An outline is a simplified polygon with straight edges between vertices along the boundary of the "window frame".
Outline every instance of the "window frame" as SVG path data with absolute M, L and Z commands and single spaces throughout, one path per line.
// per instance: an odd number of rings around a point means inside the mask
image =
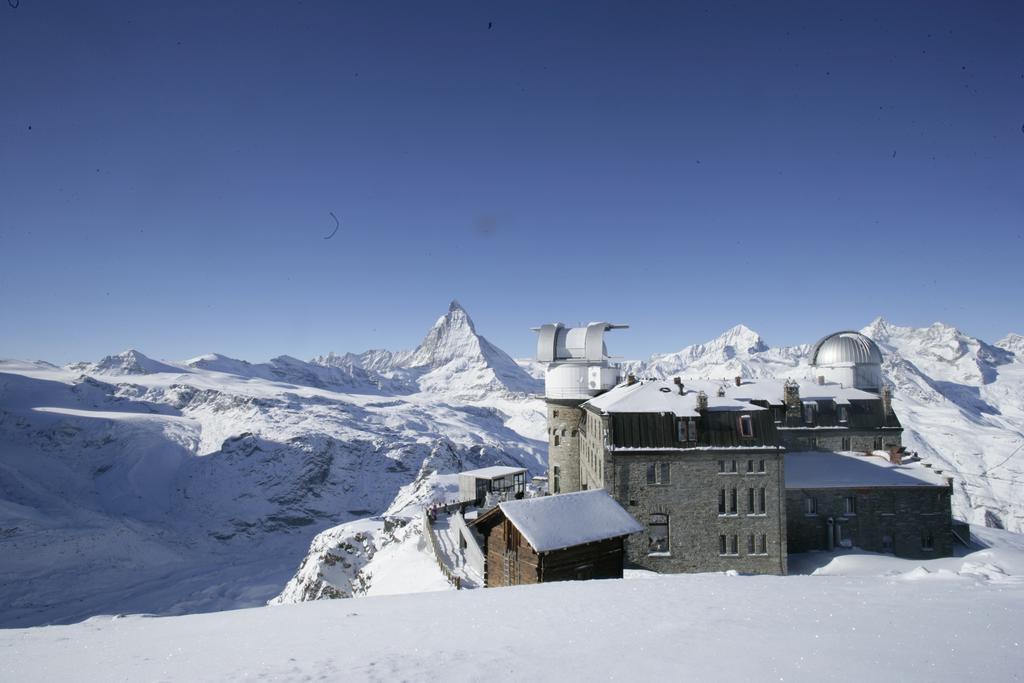
M 647 463 L 646 480 L 648 486 L 666 486 L 671 485 L 671 473 L 670 462 L 655 461 Z
M 671 556 L 671 519 L 669 513 L 649 513 L 647 526 L 649 542 L 647 556 L 664 557 Z M 652 550 L 652 542 L 653 538 L 650 532 L 656 527 L 664 527 L 664 550 Z M 664 521 L 655 522 L 654 517 L 659 517 L 664 519 Z
M 804 516 L 818 516 L 817 498 L 813 496 L 808 496 L 804 495 Z
M 746 439 L 754 439 L 754 426 L 752 416 L 748 414 L 738 416 L 738 428 L 740 437 Z

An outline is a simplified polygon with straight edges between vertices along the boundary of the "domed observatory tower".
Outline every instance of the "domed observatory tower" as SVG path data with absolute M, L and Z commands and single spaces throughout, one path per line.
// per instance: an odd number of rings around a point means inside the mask
M 863 390 L 878 393 L 882 386 L 882 374 L 881 370 L 882 356 L 880 349 L 873 340 L 856 331 L 843 331 L 831 334 L 821 339 L 812 347 L 809 357 L 809 363 L 816 376 L 823 377 L 828 381 Z
M 598 322 L 583 327 L 568 328 L 561 323 L 547 324 L 533 330 L 538 331 L 537 361 L 547 364 L 545 379 L 545 400 L 547 404 L 549 449 L 548 483 L 550 493 L 566 493 L 580 490 L 580 449 L 579 428 L 583 413 L 580 404 L 614 387 L 620 381 L 619 367 L 610 361 L 604 341 L 605 332 L 614 329 L 623 329 L 629 326 Z

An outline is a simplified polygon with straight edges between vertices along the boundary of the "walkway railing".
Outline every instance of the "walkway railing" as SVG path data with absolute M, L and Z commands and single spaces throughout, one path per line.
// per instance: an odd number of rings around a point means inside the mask
M 461 590 L 461 577 L 455 574 L 447 565 L 443 559 L 443 554 L 440 549 L 431 521 L 431 514 L 425 509 L 422 514 L 423 525 L 428 544 L 442 573 L 451 585 L 453 585 L 457 590 Z M 455 502 L 454 509 L 458 509 L 459 504 Z

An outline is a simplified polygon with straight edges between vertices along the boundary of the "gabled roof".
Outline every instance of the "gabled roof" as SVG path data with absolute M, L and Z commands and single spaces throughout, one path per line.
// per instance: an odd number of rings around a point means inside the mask
M 945 478 L 915 461 L 897 465 L 892 464 L 882 455 L 867 455 L 850 452 L 814 452 L 785 453 L 785 488 L 792 489 L 878 487 L 943 487 L 947 486 Z
M 598 541 L 625 536 L 641 531 L 643 527 L 602 489 L 593 490 L 503 502 L 477 520 L 478 525 L 499 511 L 521 532 L 523 536 L 538 553 L 552 551 Z
M 671 413 L 678 417 L 700 417 L 697 408 L 698 391 L 687 389 L 681 395 L 675 383 L 659 380 L 641 380 L 633 384 L 621 384 L 601 395 L 587 401 L 584 405 L 593 407 L 604 414 L 621 413 Z M 715 394 L 708 394 L 708 411 L 753 411 L 764 410 L 761 407 L 727 397 L 719 397 Z

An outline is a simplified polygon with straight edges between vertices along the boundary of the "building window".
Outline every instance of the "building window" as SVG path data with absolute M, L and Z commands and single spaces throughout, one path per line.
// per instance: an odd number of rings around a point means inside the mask
M 553 466 L 553 481 L 554 493 L 560 493 L 560 467 L 556 465 L 557 466 Z
M 748 535 L 747 552 L 748 555 L 767 555 L 767 538 L 766 534 L 752 534 Z
M 724 460 L 720 460 L 718 461 L 719 473 L 725 473 L 726 471 L 725 462 Z
M 647 465 L 647 483 L 650 485 L 667 485 L 671 483 L 670 478 L 670 463 L 652 463 Z
M 718 460 L 719 473 L 724 474 L 738 474 L 737 461 L 735 460 L 727 461 L 723 460 Z
M 817 502 L 815 497 L 808 496 L 804 498 L 805 515 L 817 515 Z
M 729 473 L 734 474 L 738 472 L 737 465 L 737 461 L 735 460 L 731 460 L 729 464 Z
M 851 441 L 850 437 L 842 437 L 841 442 L 841 450 L 846 451 L 851 450 Z
M 553 410 L 552 412 L 552 416 L 556 418 L 559 416 L 559 411 L 557 410 Z
M 669 516 L 666 514 L 654 513 L 649 516 L 648 530 L 649 544 L 648 555 L 669 555 Z
M 738 555 L 738 539 L 737 535 L 733 535 L 729 536 L 725 535 L 720 535 L 719 542 L 719 554 L 722 556 L 734 556 Z
M 846 515 L 856 515 L 856 498 L 853 496 L 848 496 L 844 498 L 844 511 Z
M 882 437 L 875 437 L 873 446 L 874 450 L 881 450 L 883 447 L 883 442 Z
M 757 472 L 760 473 L 765 473 L 765 460 L 762 459 L 758 461 L 758 467 Z
M 818 403 L 809 401 L 803 403 L 804 420 L 807 425 L 813 425 L 815 421 L 815 417 Z
M 727 490 L 723 488 L 719 490 L 719 515 L 737 515 L 737 488 Z
M 752 460 L 748 460 L 747 463 L 747 469 L 746 471 L 751 474 L 754 470 L 754 461 Z
M 556 446 L 556 447 L 560 445 L 560 439 L 559 435 L 556 434 L 553 438 L 553 445 Z
M 932 531 L 926 530 L 922 532 L 921 541 L 921 549 L 928 551 L 934 550 L 934 537 Z
M 757 500 L 757 514 L 766 514 L 766 488 L 762 487 L 758 489 Z
M 846 406 L 838 406 L 837 410 L 839 422 L 844 423 L 848 422 L 848 410 Z
M 755 491 L 752 487 L 747 489 L 748 507 L 748 514 L 753 514 L 755 510 Z
M 750 415 L 743 415 L 739 417 L 739 429 L 741 437 L 746 438 L 751 438 L 754 436 L 752 419 Z
M 677 419 L 677 440 L 680 442 L 693 442 L 697 440 L 697 435 L 696 420 L 691 419 L 687 420 L 683 419 Z

